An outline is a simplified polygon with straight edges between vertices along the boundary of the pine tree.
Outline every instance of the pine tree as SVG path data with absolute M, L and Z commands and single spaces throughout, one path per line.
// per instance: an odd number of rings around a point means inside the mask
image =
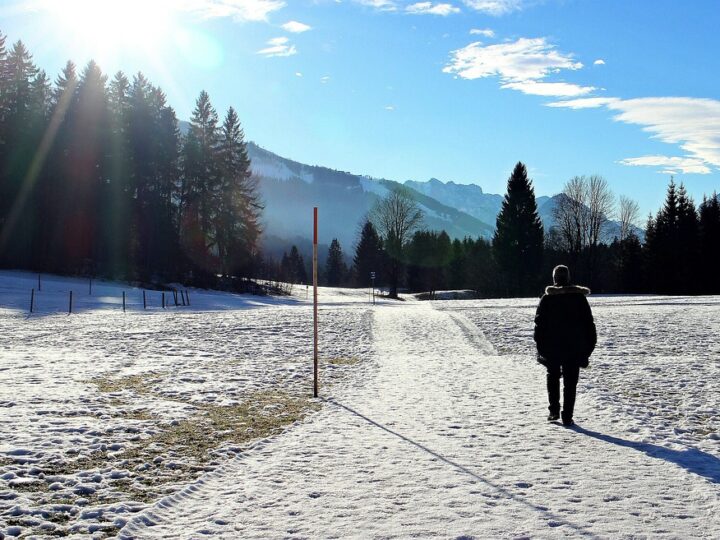
M 678 288 L 675 292 L 686 294 L 691 294 L 697 292 L 699 283 L 697 277 L 699 241 L 699 227 L 697 214 L 693 200 L 689 197 L 683 184 L 681 182 L 677 197 L 678 207 L 677 230 L 678 251 L 675 255 L 678 259 Z
M 256 181 L 251 177 L 250 164 L 243 132 L 236 112 L 231 106 L 227 113 L 221 129 L 218 152 L 219 176 L 216 228 L 217 243 L 224 274 L 230 273 L 248 275 L 252 270 L 252 261 L 257 254 L 257 242 L 260 234 L 259 217 L 260 207 Z
M 667 189 L 666 197 L 663 208 L 659 210 L 652 223 L 648 223 L 648 233 L 646 237 L 646 261 L 648 265 L 646 273 L 649 277 L 651 288 L 650 292 L 665 293 L 672 293 L 677 291 L 679 287 L 679 273 L 680 267 L 679 260 L 677 255 L 679 251 L 678 222 L 679 211 L 677 190 L 672 176 Z
M 328 286 L 336 287 L 342 285 L 345 281 L 347 273 L 347 267 L 344 261 L 342 249 L 338 240 L 335 237 L 331 242 L 328 253 L 325 270 L 325 279 Z
M 217 248 L 214 228 L 215 210 L 214 205 L 219 176 L 217 155 L 218 145 L 218 116 L 216 110 L 212 107 L 208 93 L 203 90 L 196 101 L 196 106 L 192 115 L 190 129 L 186 139 L 183 151 L 183 182 L 181 195 L 182 199 L 182 228 L 181 241 L 188 255 L 194 264 L 206 270 L 217 270 L 217 265 L 212 259 L 210 251 Z
M 383 243 L 374 226 L 370 220 L 366 220 L 361 230 L 360 237 L 356 247 L 353 262 L 353 268 L 354 278 L 356 286 L 361 287 L 369 286 L 371 283 L 371 273 L 375 273 L 376 278 L 375 282 L 376 286 L 381 284 L 384 271 L 384 264 Z
M 281 264 L 281 275 L 283 280 L 292 284 L 307 284 L 307 275 L 303 258 L 300 254 L 297 247 L 294 244 L 291 248 L 290 254 L 284 253 Z
M 506 286 L 507 293 L 513 296 L 532 293 L 536 287 L 543 256 L 543 228 L 538 215 L 532 182 L 528 179 L 525 165 L 518 162 L 508 180 L 507 191 L 496 224 L 496 232 L 493 239 L 493 251 L 502 274 L 502 278 Z
M 720 288 L 720 251 L 720 199 L 716 191 L 709 199 L 704 197 L 699 209 L 699 247 L 701 264 L 699 276 L 702 294 L 720 294 Z

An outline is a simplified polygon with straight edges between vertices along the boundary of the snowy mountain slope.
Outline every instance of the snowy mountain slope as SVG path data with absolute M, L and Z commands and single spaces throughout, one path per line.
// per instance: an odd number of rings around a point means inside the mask
M 310 166 L 280 157 L 249 142 L 248 149 L 253 171 L 259 180 L 259 185 L 265 208 L 263 219 L 266 233 L 279 238 L 292 238 L 296 236 L 310 236 L 312 229 L 312 208 L 318 205 L 320 217 L 320 242 L 329 244 L 333 238 L 338 238 L 345 250 L 349 251 L 357 239 L 359 228 L 379 197 L 385 196 L 389 190 L 398 188 L 400 184 L 387 180 L 380 180 L 317 166 Z M 425 226 L 431 229 L 444 229 L 452 237 L 458 238 L 483 236 L 488 237 L 493 228 L 476 218 L 414 190 L 408 189 L 426 215 Z

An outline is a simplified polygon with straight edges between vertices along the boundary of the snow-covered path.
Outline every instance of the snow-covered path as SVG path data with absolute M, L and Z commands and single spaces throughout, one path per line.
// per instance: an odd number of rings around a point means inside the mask
M 462 312 L 442 311 L 427 303 L 407 303 L 376 308 L 373 322 L 374 358 L 358 371 L 351 383 L 337 388 L 320 412 L 281 436 L 262 442 L 130 522 L 120 533 L 126 537 L 198 537 L 210 534 L 229 538 L 252 537 L 330 538 L 335 537 L 476 537 L 481 538 L 640 537 L 717 538 L 720 534 L 719 458 L 703 451 L 643 443 L 620 422 L 610 422 L 606 403 L 587 391 L 579 397 L 576 415 L 580 428 L 568 429 L 545 422 L 543 370 L 524 359 L 499 355 L 485 336 Z

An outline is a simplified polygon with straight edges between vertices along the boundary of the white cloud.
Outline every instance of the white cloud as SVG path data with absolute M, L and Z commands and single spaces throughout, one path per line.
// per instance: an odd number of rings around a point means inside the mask
M 305 32 L 312 29 L 312 27 L 306 24 L 296 21 L 289 21 L 281 26 L 286 31 L 293 33 L 300 33 Z
M 516 41 L 485 46 L 480 42 L 474 42 L 463 48 L 452 52 L 450 62 L 442 71 L 467 79 L 475 79 L 495 76 L 499 77 L 504 88 L 509 88 L 536 95 L 573 97 L 586 94 L 592 91 L 593 87 L 582 86 L 564 82 L 540 82 L 545 78 L 562 70 L 578 70 L 583 67 L 582 63 L 575 61 L 572 55 L 559 52 L 543 38 L 520 38 Z
M 548 103 L 547 106 L 551 107 L 577 109 L 598 108 L 609 104 L 619 100 L 618 98 L 606 97 L 591 97 L 589 98 L 584 98 L 572 100 L 565 100 L 556 102 Z
M 440 3 L 434 4 L 431 2 L 428 1 L 424 2 L 419 2 L 409 5 L 405 8 L 406 12 L 412 14 L 427 14 L 443 16 L 447 16 L 451 14 L 459 13 L 460 9 L 448 3 Z
M 720 101 L 706 98 L 672 97 L 656 97 L 619 100 L 608 104 L 608 108 L 618 112 L 614 120 L 630 124 L 639 125 L 654 138 L 670 144 L 678 144 L 691 157 L 720 168 Z
M 330 76 L 322 76 L 320 80 L 321 83 L 324 84 L 328 83 L 330 80 Z
M 301 78 L 302 76 L 303 78 L 303 73 L 299 72 L 296 72 L 295 74 L 296 76 Z
M 285 2 L 281 0 L 176 0 L 172 5 L 178 9 L 190 12 L 207 19 L 216 18 L 232 18 L 240 22 L 249 21 L 266 21 L 268 14 L 281 9 L 285 6 Z
M 673 171 L 686 173 L 707 174 L 712 172 L 711 166 L 720 169 L 720 101 L 706 98 L 674 97 L 655 97 L 624 99 L 607 97 L 609 98 L 590 98 L 555 102 L 547 105 L 554 107 L 565 107 L 576 109 L 604 107 L 616 113 L 613 120 L 639 126 L 653 138 L 669 144 L 677 145 L 686 152 L 686 156 L 676 157 L 660 156 L 656 155 L 637 158 L 628 158 L 619 162 L 626 165 L 662 167 L 664 171 Z
M 590 86 L 582 86 L 574 84 L 562 82 L 541 82 L 530 80 L 528 81 L 504 83 L 501 87 L 521 91 L 526 94 L 543 96 L 564 97 L 571 97 L 588 94 L 597 88 Z
M 506 14 L 515 11 L 521 10 L 524 6 L 526 0 L 464 0 L 465 5 L 472 9 L 491 15 L 498 16 Z
M 604 65 L 606 64 L 604 60 L 602 59 L 597 59 L 592 63 L 595 65 Z
M 385 110 L 390 111 L 394 111 L 395 109 L 396 108 L 392 105 L 387 105 L 386 107 L 385 105 Z
M 471 29 L 469 33 L 472 35 L 481 35 L 485 37 L 491 38 L 495 37 L 495 32 L 491 29 Z
M 298 54 L 295 46 L 289 43 L 289 39 L 286 37 L 277 37 L 270 40 L 266 43 L 270 46 L 260 50 L 256 53 L 269 57 L 286 57 Z
M 397 11 L 397 5 L 394 0 L 355 0 L 356 3 L 374 8 L 383 11 Z
M 619 161 L 620 164 L 631 166 L 644 166 L 661 167 L 662 169 L 657 171 L 658 173 L 675 175 L 680 174 L 709 174 L 712 172 L 710 168 L 702 159 L 686 157 L 673 157 L 658 155 L 649 155 L 633 158 L 627 158 Z

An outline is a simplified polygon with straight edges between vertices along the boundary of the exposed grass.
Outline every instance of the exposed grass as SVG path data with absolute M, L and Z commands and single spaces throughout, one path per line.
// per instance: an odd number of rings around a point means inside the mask
M 159 383 L 162 379 L 159 373 L 147 373 L 146 374 L 130 375 L 118 378 L 104 377 L 99 377 L 88 381 L 97 385 L 100 391 L 106 393 L 123 392 L 121 391 L 129 390 L 139 395 L 152 393 L 152 385 Z
M 336 358 L 332 358 L 326 359 L 326 362 L 333 365 L 354 365 L 358 364 L 361 360 L 356 357 L 338 357 Z
M 283 392 L 266 392 L 254 393 L 249 399 L 239 405 L 229 406 L 218 406 L 206 405 L 201 407 L 199 413 L 168 428 L 156 436 L 153 441 L 192 457 L 199 463 L 208 461 L 210 451 L 225 443 L 242 444 L 258 438 L 264 438 L 278 433 L 288 425 L 303 418 L 310 410 L 317 409 L 319 405 L 310 403 L 308 399 L 289 395 Z

